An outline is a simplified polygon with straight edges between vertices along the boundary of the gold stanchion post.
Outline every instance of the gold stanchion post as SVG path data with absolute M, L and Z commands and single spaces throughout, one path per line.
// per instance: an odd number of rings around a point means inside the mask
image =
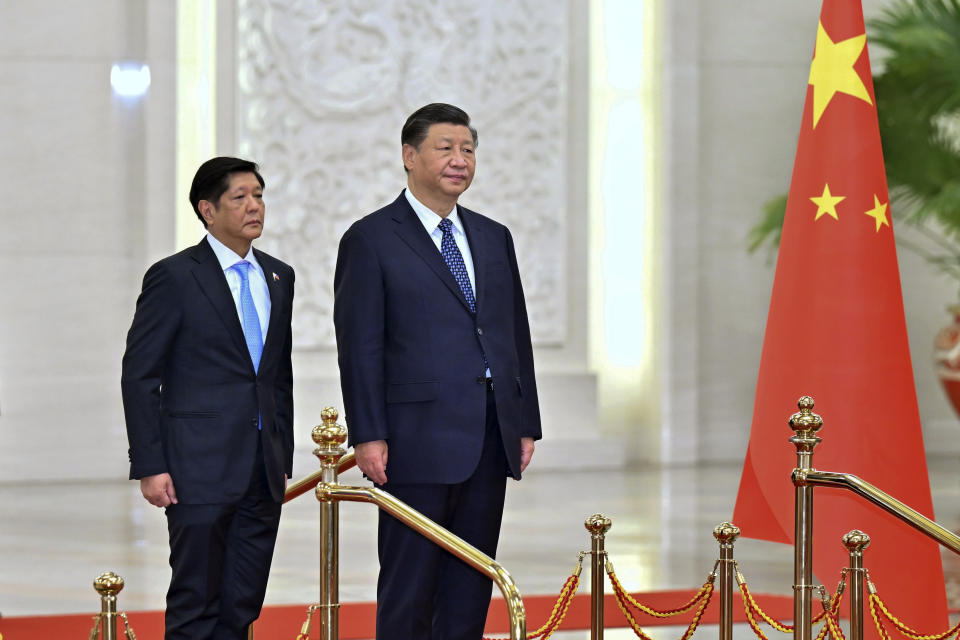
M 605 535 L 612 525 L 611 519 L 599 514 L 594 514 L 587 519 L 584 524 L 591 536 L 591 640 L 603 640 L 604 592 L 604 567 L 606 558 L 605 545 Z
M 326 494 L 318 491 L 317 496 L 321 503 L 320 512 L 320 581 L 319 590 L 320 640 L 339 640 L 339 594 L 338 590 L 339 576 L 338 570 L 339 536 L 338 527 L 339 505 L 337 501 L 328 499 Z M 322 478 L 318 487 L 324 484 L 338 484 L 338 465 L 340 460 L 346 453 L 347 429 L 337 423 L 338 411 L 330 406 L 322 410 L 322 423 L 313 429 L 311 436 L 317 447 L 313 453 L 320 461 L 322 469 Z
M 842 542 L 849 554 L 849 564 L 848 571 L 850 579 L 850 640 L 863 640 L 864 628 L 863 624 L 864 584 L 863 552 L 870 544 L 870 537 L 865 533 L 859 530 L 852 530 L 843 536 Z
M 723 522 L 714 529 L 713 535 L 719 544 L 720 552 L 719 562 L 720 596 L 719 640 L 733 640 L 733 597 L 735 580 L 734 545 L 741 533 L 739 528 L 728 522 Z
M 789 424 L 794 433 L 789 442 L 794 444 L 797 454 L 797 465 L 792 474 L 792 479 L 795 486 L 795 553 L 794 576 L 794 640 L 812 640 L 812 602 L 814 586 L 812 582 L 813 497 L 813 487 L 807 484 L 805 474 L 812 470 L 812 456 L 814 448 L 822 439 L 815 434 L 823 425 L 822 418 L 813 412 L 814 400 L 808 396 L 802 396 L 798 403 L 799 411 L 791 416 Z
M 103 573 L 93 581 L 93 586 L 101 598 L 100 628 L 102 640 L 118 640 L 117 628 L 118 618 L 117 611 L 117 594 L 124 588 L 124 579 L 110 571 Z

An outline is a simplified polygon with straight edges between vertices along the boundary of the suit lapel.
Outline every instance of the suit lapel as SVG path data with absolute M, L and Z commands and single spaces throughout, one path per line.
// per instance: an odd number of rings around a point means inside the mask
M 269 349 L 273 349 L 279 335 L 282 331 L 279 315 L 285 307 L 284 293 L 281 280 L 274 278 L 276 271 L 271 258 L 258 250 L 253 248 L 254 254 L 262 269 L 266 280 L 271 302 L 271 308 L 266 338 L 261 361 L 267 359 Z
M 412 208 L 406 200 L 405 196 L 402 192 L 400 197 L 394 203 L 393 219 L 398 223 L 396 232 L 400 237 L 434 272 L 448 288 L 461 302 L 466 309 L 470 311 L 469 306 L 456 280 L 451 272 L 442 255 Z
M 478 217 L 458 204 L 458 214 L 463 225 L 470 249 L 474 269 L 475 285 L 474 297 L 478 311 L 482 303 L 486 272 L 485 266 L 488 253 L 485 246 L 486 236 L 483 226 Z
M 193 268 L 192 272 L 200 287 L 211 303 L 237 347 L 245 354 L 249 361 L 249 355 L 239 318 L 236 305 L 219 262 L 212 248 L 205 238 L 194 249 L 193 258 L 198 264 Z M 252 359 L 249 366 L 253 367 Z

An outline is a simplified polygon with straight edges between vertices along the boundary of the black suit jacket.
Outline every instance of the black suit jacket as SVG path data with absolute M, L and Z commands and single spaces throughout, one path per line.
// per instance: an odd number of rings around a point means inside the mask
M 121 386 L 130 451 L 130 477 L 135 479 L 164 472 L 171 474 L 179 502 L 186 504 L 232 503 L 243 495 L 249 483 L 257 449 L 259 415 L 262 420 L 264 463 L 272 497 L 280 503 L 284 492 L 284 474 L 292 475 L 293 429 L 291 310 L 295 272 L 288 265 L 256 249 L 254 253 L 265 274 L 271 300 L 269 325 L 258 371 L 254 370 L 236 308 L 221 266 L 206 238 L 196 245 L 156 263 L 146 272 L 123 358 Z
M 504 225 L 458 205 L 473 258 L 476 284 L 476 314 L 472 312 L 444 259 L 402 192 L 393 203 L 353 224 L 341 239 L 335 275 L 334 314 L 342 388 L 351 444 L 382 439 L 389 443 L 387 473 L 390 483 L 457 483 L 467 478 L 477 466 L 484 436 L 486 397 L 484 353 L 493 377 L 497 413 L 511 475 L 520 478 L 520 438 L 542 436 L 528 319 L 511 235 Z

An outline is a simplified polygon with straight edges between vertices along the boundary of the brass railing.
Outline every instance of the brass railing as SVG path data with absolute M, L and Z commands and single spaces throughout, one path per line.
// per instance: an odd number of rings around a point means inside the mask
M 718 576 L 721 607 L 720 620 L 720 640 L 732 639 L 734 580 L 749 603 L 748 612 L 753 611 L 762 619 L 782 630 L 784 626 L 762 611 L 747 589 L 746 581 L 740 573 L 733 556 L 733 546 L 741 531 L 729 522 L 723 522 L 713 530 L 713 536 L 720 545 L 720 555 L 702 586 L 689 600 L 675 608 L 655 608 L 640 602 L 624 588 L 614 569 L 613 562 L 605 548 L 605 538 L 612 525 L 611 519 L 599 513 L 586 518 L 584 525 L 590 535 L 590 550 L 579 552 L 574 570 L 564 582 L 551 612 L 542 626 L 526 635 L 526 639 L 539 638 L 546 640 L 560 629 L 577 592 L 584 559 L 590 557 L 590 618 L 591 640 L 603 640 L 604 622 L 605 578 L 609 578 L 613 591 L 612 595 L 626 622 L 640 638 L 651 640 L 638 623 L 638 612 L 660 620 L 695 612 L 680 640 L 689 640 L 700 625 L 713 595 Z M 338 500 L 375 502 L 395 517 L 414 519 L 407 524 L 426 528 L 424 535 L 453 553 L 457 553 L 456 538 L 432 522 L 408 508 L 388 494 L 374 489 L 366 494 L 355 487 L 334 486 L 321 482 L 317 489 L 326 503 Z M 124 579 L 112 572 L 104 572 L 94 582 L 94 587 L 100 596 L 102 612 L 94 616 L 94 625 L 88 640 L 120 640 L 121 632 L 127 640 L 137 640 L 126 614 L 118 610 L 117 595 L 124 587 Z M 479 552 L 464 559 L 494 580 L 510 580 L 499 565 Z M 314 604 L 307 607 L 307 618 L 295 640 L 310 640 L 313 618 L 325 611 L 336 611 L 339 604 L 333 603 L 333 607 Z M 514 587 L 506 602 L 509 609 L 522 611 L 523 605 Z M 333 632 L 333 626 L 328 623 L 320 629 L 326 638 Z M 863 543 L 864 534 L 854 544 L 859 550 L 870 542 Z M 524 624 L 514 627 L 514 636 L 525 631 Z M 939 640 L 933 637 L 912 637 L 908 640 Z M 248 629 L 248 640 L 253 639 L 253 624 Z M 758 631 L 758 640 L 766 640 L 766 636 Z M 276 629 L 266 631 L 276 637 Z
M 322 640 L 337 640 L 339 633 L 339 501 L 372 503 L 488 577 L 496 583 L 504 598 L 509 615 L 511 640 L 524 640 L 526 636 L 526 616 L 521 596 L 514 581 L 505 568 L 490 557 L 386 492 L 374 487 L 343 486 L 338 483 L 338 474 L 356 465 L 353 454 L 346 451 L 347 430 L 337 423 L 338 411 L 328 406 L 322 413 L 322 424 L 314 428 L 311 436 L 317 447 L 313 453 L 320 460 L 321 470 L 287 487 L 285 502 L 305 493 L 313 486 L 320 504 L 320 599 L 318 608 Z
M 844 488 L 876 505 L 920 531 L 955 553 L 960 554 L 960 536 L 957 535 L 876 487 L 854 475 L 850 474 L 811 470 L 798 470 L 795 482 L 818 486 Z
M 960 554 L 960 537 L 874 486 L 851 474 L 815 470 L 812 465 L 813 449 L 823 440 L 815 434 L 823 427 L 822 418 L 813 412 L 814 400 L 808 396 L 802 396 L 798 403 L 799 411 L 791 416 L 789 423 L 795 434 L 789 440 L 795 445 L 797 453 L 797 466 L 791 473 L 795 491 L 794 606 L 794 640 L 812 640 L 812 589 L 813 490 L 816 486 L 843 488 L 878 506 L 955 553 Z M 852 635 L 852 640 L 862 640 L 862 614 L 860 614 L 859 635 Z M 865 544 L 856 549 L 862 541 L 852 541 L 851 553 L 855 550 L 861 551 Z
M 323 469 L 320 469 L 290 485 L 286 488 L 284 500 L 284 504 L 310 491 L 315 490 L 316 486 L 322 479 Z M 342 473 L 356 466 L 355 453 L 351 452 L 344 455 L 339 461 L 337 470 L 338 474 Z

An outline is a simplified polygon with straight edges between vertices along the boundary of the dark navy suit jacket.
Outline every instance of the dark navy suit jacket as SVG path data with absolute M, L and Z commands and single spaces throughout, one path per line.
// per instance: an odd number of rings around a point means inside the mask
M 484 434 L 486 399 L 484 353 L 492 373 L 497 413 L 511 476 L 520 479 L 520 438 L 542 436 L 528 319 L 511 235 L 504 225 L 457 205 L 473 257 L 476 285 L 476 314 L 472 312 L 441 254 L 403 193 L 391 204 L 355 222 L 341 239 L 334 281 L 335 293 L 334 313 L 345 414 L 351 444 L 383 439 L 388 443 L 387 477 L 391 483 L 459 483 L 471 475 L 479 460 Z
M 147 270 L 128 337 L 122 365 L 121 386 L 130 451 L 130 477 L 135 479 L 164 472 L 171 474 L 179 502 L 186 504 L 230 503 L 239 499 L 248 487 L 257 449 L 259 415 L 262 420 L 264 464 L 272 498 L 281 503 L 284 492 L 284 474 L 292 475 L 293 426 L 291 310 L 295 272 L 286 264 L 255 249 L 254 254 L 265 274 L 271 301 L 271 314 L 258 372 L 254 371 L 233 297 L 213 249 L 205 239 L 196 245 L 158 262 Z

